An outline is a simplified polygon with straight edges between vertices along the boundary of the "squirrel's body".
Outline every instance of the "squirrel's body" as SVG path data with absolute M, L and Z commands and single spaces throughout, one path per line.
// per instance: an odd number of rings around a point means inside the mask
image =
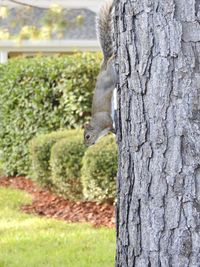
M 85 125 L 85 129 L 84 138 L 86 145 L 91 145 L 95 143 L 98 138 L 106 134 L 110 131 L 113 131 L 113 121 L 111 115 L 111 103 L 113 91 L 115 87 L 116 81 L 116 76 L 114 66 L 113 48 L 112 39 L 112 15 L 111 15 L 113 3 L 108 1 L 100 10 L 99 15 L 97 18 L 97 33 L 100 43 L 102 50 L 104 56 L 99 75 L 98 74 L 96 85 L 94 92 L 92 104 L 92 115 L 91 122 Z
M 108 64 L 106 68 L 101 68 L 101 70 L 97 78 L 96 86 L 95 89 L 93 97 L 92 108 L 92 117 L 95 113 L 102 112 L 107 112 L 111 113 L 111 104 L 110 106 L 111 101 L 114 83 L 113 76 L 112 78 L 112 73 L 110 64 L 112 64 L 112 62 L 108 63 Z

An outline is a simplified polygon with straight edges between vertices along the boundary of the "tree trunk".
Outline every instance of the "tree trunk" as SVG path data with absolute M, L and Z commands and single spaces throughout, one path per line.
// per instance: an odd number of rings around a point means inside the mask
M 117 59 L 119 74 L 118 97 L 117 136 L 119 148 L 119 166 L 117 182 L 117 244 L 116 267 L 200 267 L 200 261 L 200 64 L 200 0 L 115 0 L 115 26 Z

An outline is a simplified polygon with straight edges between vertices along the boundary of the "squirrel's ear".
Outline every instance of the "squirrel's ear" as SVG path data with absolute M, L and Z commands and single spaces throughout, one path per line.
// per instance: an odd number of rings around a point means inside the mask
M 92 130 L 93 128 L 89 123 L 85 123 L 84 128 L 88 130 Z

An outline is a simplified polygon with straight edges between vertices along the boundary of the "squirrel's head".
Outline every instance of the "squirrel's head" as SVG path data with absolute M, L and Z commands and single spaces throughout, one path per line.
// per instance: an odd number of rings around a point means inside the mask
M 98 141 L 99 130 L 95 128 L 88 123 L 87 122 L 84 126 L 84 141 L 85 145 L 90 146 L 96 143 L 97 139 Z
M 93 127 L 91 124 L 87 123 L 86 125 L 85 123 L 84 130 L 84 141 L 85 145 L 90 146 L 95 144 L 99 138 L 107 134 L 111 129 L 109 128 L 107 128 L 103 130 L 101 130 L 98 128 Z

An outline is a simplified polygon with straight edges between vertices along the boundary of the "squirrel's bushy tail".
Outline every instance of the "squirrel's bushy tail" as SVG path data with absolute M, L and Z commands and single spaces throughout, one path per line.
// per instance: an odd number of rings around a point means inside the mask
M 106 1 L 102 7 L 101 7 L 96 19 L 96 24 L 97 36 L 99 40 L 103 54 L 104 58 L 104 62 L 106 63 L 113 54 L 113 41 L 112 37 L 113 29 L 112 15 L 113 5 L 113 0 L 108 0 L 110 1 Z

